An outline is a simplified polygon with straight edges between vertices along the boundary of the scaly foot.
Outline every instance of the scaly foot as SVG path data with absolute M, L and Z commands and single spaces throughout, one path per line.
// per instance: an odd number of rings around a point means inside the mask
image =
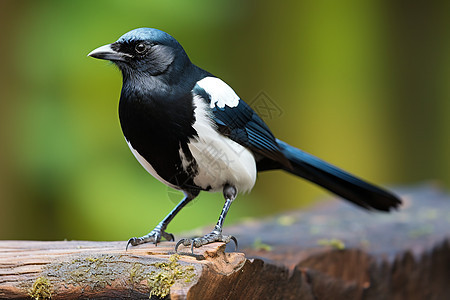
M 150 242 L 153 242 L 157 247 L 157 244 L 161 241 L 161 237 L 163 237 L 168 241 L 174 241 L 174 237 L 173 234 L 165 232 L 163 229 L 161 229 L 159 225 L 156 228 L 146 235 L 145 235 L 141 237 L 134 237 L 129 239 L 126 248 L 127 251 L 129 245 L 135 246 L 138 245 Z
M 182 239 L 178 241 L 175 247 L 175 252 L 177 252 L 177 250 L 180 245 L 186 246 L 191 246 L 191 251 L 193 254 L 193 247 L 198 248 L 204 245 L 209 244 L 215 242 L 221 242 L 228 243 L 232 240 L 235 244 L 235 251 L 236 251 L 238 247 L 238 243 L 236 238 L 234 236 L 228 235 L 222 235 L 221 231 L 217 230 L 217 228 L 215 228 L 211 233 L 207 234 L 202 237 L 191 239 Z

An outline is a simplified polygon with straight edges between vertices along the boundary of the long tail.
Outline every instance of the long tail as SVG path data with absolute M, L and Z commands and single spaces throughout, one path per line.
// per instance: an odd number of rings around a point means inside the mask
M 287 167 L 281 167 L 286 171 L 315 183 L 340 196 L 362 207 L 370 210 L 374 209 L 382 211 L 388 211 L 392 208 L 397 208 L 402 202 L 397 196 L 387 191 L 366 182 L 314 156 L 300 150 L 282 141 L 277 140 L 282 152 L 292 165 L 292 168 Z

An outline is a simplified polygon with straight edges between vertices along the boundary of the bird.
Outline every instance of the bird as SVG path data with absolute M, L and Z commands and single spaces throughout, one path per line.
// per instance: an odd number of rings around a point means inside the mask
M 163 239 L 174 241 L 174 235 L 166 231 L 167 227 L 180 210 L 199 195 L 201 191 L 222 192 L 225 202 L 217 223 L 211 232 L 201 237 L 180 239 L 175 246 L 175 253 L 179 246 L 192 247 L 190 251 L 213 242 L 234 243 L 237 249 L 237 239 L 232 235 L 226 235 L 222 233 L 223 224 L 232 203 L 239 193 L 251 192 L 260 171 L 282 170 L 307 180 L 366 210 L 388 212 L 399 207 L 402 202 L 394 193 L 365 181 L 331 164 L 276 138 L 261 117 L 224 81 L 192 63 L 184 49 L 178 41 L 166 32 L 153 28 L 137 28 L 126 33 L 113 43 L 102 46 L 90 52 L 88 56 L 98 59 L 111 61 L 122 73 L 122 86 L 119 103 L 119 118 L 122 131 L 131 152 L 148 173 L 169 187 L 183 192 L 184 196 L 174 208 L 154 229 L 144 236 L 130 238 L 125 248 L 151 242 L 157 245 Z

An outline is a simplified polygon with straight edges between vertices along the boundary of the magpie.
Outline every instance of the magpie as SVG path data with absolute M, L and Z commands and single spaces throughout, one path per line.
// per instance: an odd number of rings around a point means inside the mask
M 185 196 L 166 217 L 150 232 L 144 236 L 130 238 L 126 246 L 134 246 L 148 242 L 159 243 L 162 237 L 169 241 L 174 241 L 174 235 L 165 231 L 168 225 L 179 211 L 203 191 L 216 192 L 222 191 L 225 202 L 217 223 L 211 233 L 199 238 L 181 240 L 176 244 L 175 252 L 181 244 L 192 249 L 214 242 L 228 243 L 233 240 L 237 248 L 237 241 L 234 236 L 222 234 L 222 226 L 231 205 L 239 193 L 249 192 L 254 186 L 258 172 L 280 169 L 308 180 L 367 210 L 389 211 L 401 205 L 401 200 L 390 192 L 366 182 L 314 156 L 296 148 L 276 138 L 268 127 L 255 111 L 238 96 L 230 86 L 217 77 L 193 64 L 178 41 L 163 31 L 151 28 L 139 28 L 126 33 L 113 43 L 102 46 L 90 52 L 88 56 L 113 62 L 121 71 L 123 81 L 119 104 L 119 119 L 124 136 L 131 151 L 143 167 L 158 180 L 170 187 L 183 192 Z

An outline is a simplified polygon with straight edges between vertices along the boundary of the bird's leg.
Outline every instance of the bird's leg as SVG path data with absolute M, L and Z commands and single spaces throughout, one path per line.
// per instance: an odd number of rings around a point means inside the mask
M 176 253 L 178 248 L 181 244 L 185 246 L 191 246 L 191 251 L 193 254 L 193 247 L 197 248 L 210 243 L 216 242 L 220 242 L 229 243 L 232 239 L 235 244 L 237 249 L 238 244 L 236 239 L 234 236 L 222 235 L 222 228 L 224 220 L 233 201 L 237 195 L 237 189 L 233 186 L 227 184 L 224 186 L 223 193 L 225 200 L 226 200 L 218 221 L 212 232 L 207 234 L 202 237 L 191 239 L 182 239 L 176 244 L 175 251 Z
M 178 212 L 188 203 L 196 197 L 196 195 L 185 192 L 185 196 L 169 214 L 150 232 L 148 234 L 141 237 L 134 237 L 129 239 L 126 248 L 131 244 L 133 246 L 139 245 L 144 243 L 153 242 L 156 246 L 160 241 L 162 236 L 169 241 L 174 241 L 174 237 L 173 234 L 164 232 L 168 225 Z

